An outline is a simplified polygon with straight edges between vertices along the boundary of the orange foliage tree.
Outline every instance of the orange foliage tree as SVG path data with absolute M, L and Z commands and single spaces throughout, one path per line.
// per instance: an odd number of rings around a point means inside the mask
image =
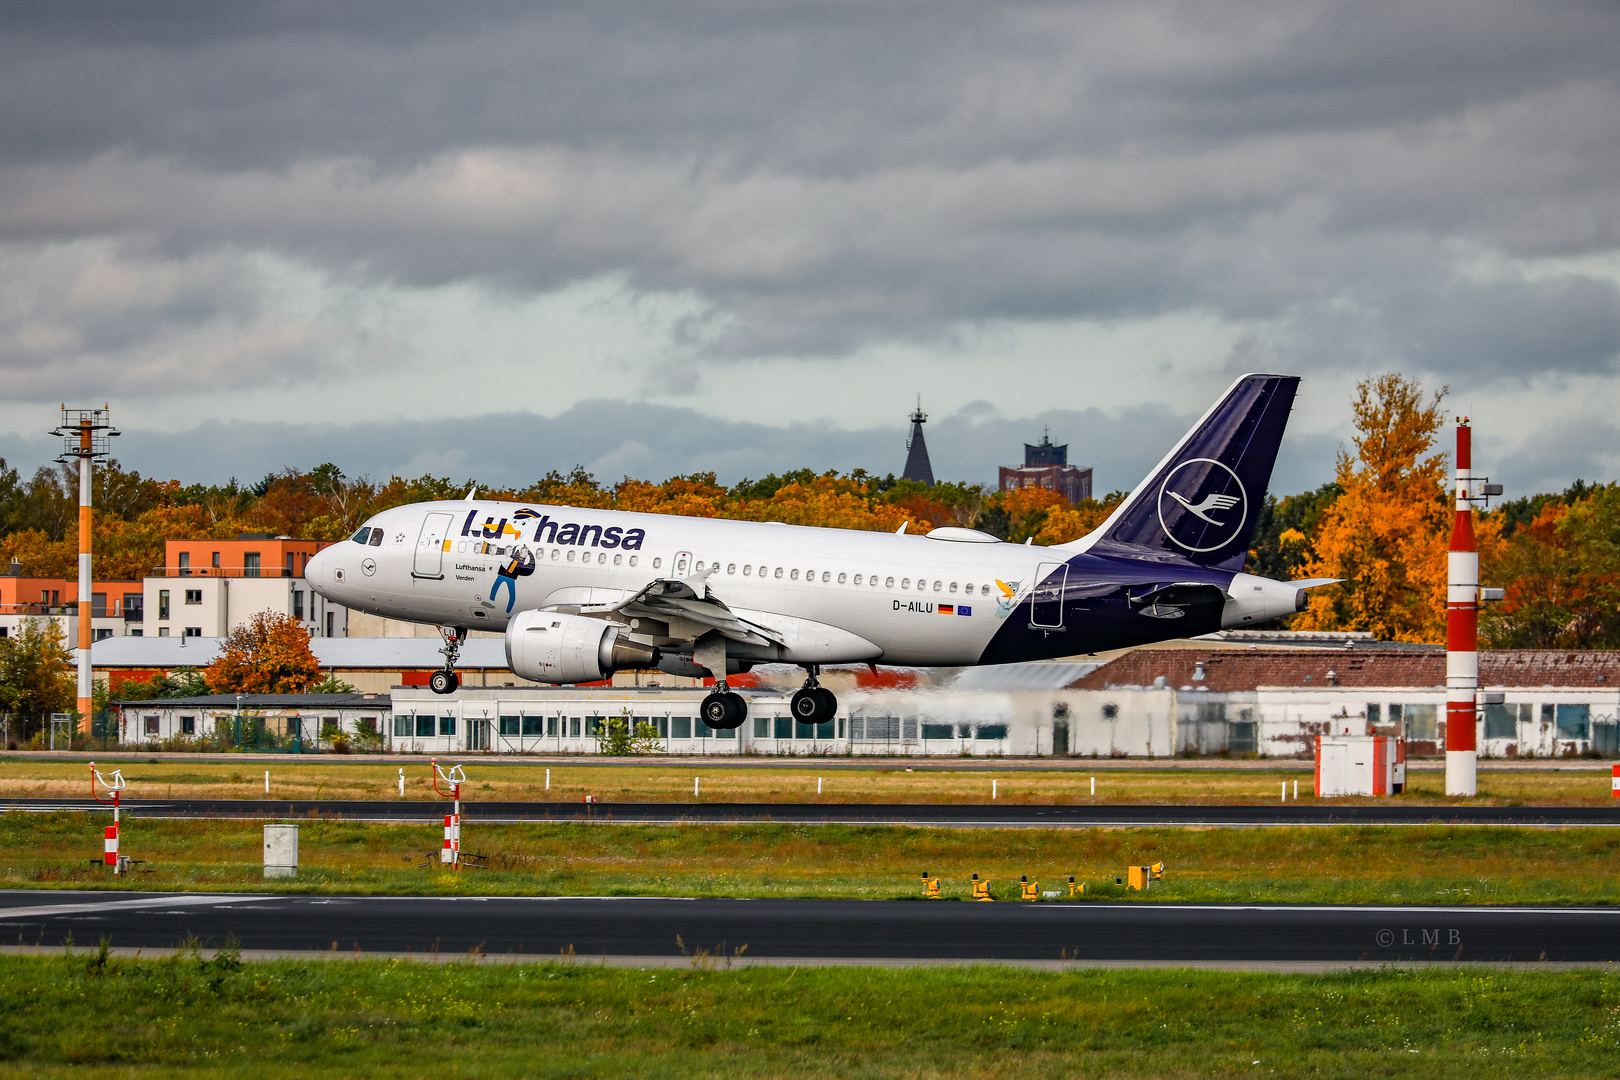
M 1441 643 L 1445 634 L 1447 552 L 1454 511 L 1447 488 L 1448 456 L 1435 448 L 1444 420 L 1440 407 L 1445 388 L 1426 400 L 1420 382 L 1393 373 L 1360 382 L 1353 403 L 1355 454 L 1340 451 L 1335 479 L 1344 491 L 1322 515 L 1314 541 L 1314 555 L 1302 569 L 1307 576 L 1343 579 L 1343 585 L 1313 591 L 1308 609 L 1291 624 L 1296 629 L 1369 631 L 1381 639 Z M 1490 525 L 1476 520 L 1476 535 L 1487 542 L 1495 540 Z
M 310 648 L 308 633 L 291 617 L 274 613 L 258 613 L 228 634 L 221 655 L 202 672 L 209 687 L 214 693 L 302 693 L 318 680 L 318 664 Z
M 1589 487 L 1585 495 L 1570 502 L 1548 501 L 1528 524 L 1522 525 L 1493 550 L 1482 550 L 1482 581 L 1506 586 L 1505 601 L 1485 607 L 1481 628 L 1488 643 L 1499 648 L 1620 648 L 1620 483 Z

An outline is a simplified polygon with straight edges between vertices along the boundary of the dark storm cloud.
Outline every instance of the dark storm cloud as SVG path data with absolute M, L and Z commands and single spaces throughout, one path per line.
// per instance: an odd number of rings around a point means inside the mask
M 1384 370 L 1512 383 L 1547 375 L 1612 377 L 1620 343 L 1620 298 L 1613 281 L 1581 272 L 1472 274 L 1470 260 L 1589 255 L 1620 246 L 1620 9 L 1600 3 L 1394 3 L 792 4 L 312 4 L 11 4 L 0 24 L 0 237 L 25 303 L 0 303 L 0 369 L 26 393 L 53 394 L 63 378 L 122 387 L 162 374 L 178 356 L 224 387 L 313 374 L 354 347 L 344 326 L 284 319 L 257 300 L 251 274 L 225 262 L 160 297 L 97 288 L 80 307 L 38 298 L 63 245 L 99 243 L 161 275 L 260 250 L 308 264 L 349 285 L 470 283 L 521 298 L 601 275 L 620 275 L 635 289 L 698 296 L 714 314 L 694 324 L 680 361 L 743 363 L 763 355 L 818 357 L 894 342 L 940 343 L 964 322 L 1145 319 L 1190 312 L 1267 325 L 1231 360 L 1307 372 Z M 600 451 L 634 459 L 634 439 Z
M 725 483 L 808 467 L 817 471 L 865 469 L 874 475 L 899 474 L 906 460 L 906 428 L 897 426 L 850 431 L 819 423 L 781 426 L 721 420 L 682 408 L 589 400 L 550 420 L 530 414 L 498 414 L 447 421 L 388 421 L 352 425 L 212 422 L 181 432 L 128 430 L 117 448 L 120 462 L 149 476 L 220 484 L 233 475 L 248 483 L 273 470 L 335 462 L 351 476 L 446 475 L 492 485 L 523 486 L 551 471 L 582 465 L 609 484 L 624 475 L 660 481 L 670 476 L 713 471 Z M 997 466 L 1021 463 L 1024 443 L 1038 441 L 1043 431 L 1070 447 L 1070 462 L 1093 467 L 1097 494 L 1133 487 L 1197 418 L 1154 407 L 1133 409 L 1113 418 L 1097 410 L 1052 410 L 1024 418 L 1004 417 L 983 404 L 929 422 L 924 430 L 938 478 L 996 485 Z M 0 455 L 27 472 L 60 449 L 51 439 L 0 438 Z M 1310 439 L 1290 437 L 1278 466 L 1277 490 L 1302 486 L 1290 461 L 1321 456 L 1319 452 L 1298 453 Z

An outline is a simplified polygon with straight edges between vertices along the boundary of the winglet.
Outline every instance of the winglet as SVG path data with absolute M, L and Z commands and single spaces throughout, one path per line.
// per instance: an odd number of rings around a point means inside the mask
M 906 534 L 909 523 L 909 519 L 902 523 L 900 527 L 896 531 L 896 535 Z
M 469 489 L 464 501 L 471 502 L 475 500 L 478 485 L 474 484 Z

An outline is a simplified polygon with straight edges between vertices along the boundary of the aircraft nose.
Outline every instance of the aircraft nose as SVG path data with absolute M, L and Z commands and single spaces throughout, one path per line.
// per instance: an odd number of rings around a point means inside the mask
M 335 557 L 330 546 L 314 554 L 307 563 L 305 569 L 305 577 L 314 590 L 324 595 L 333 581 L 332 568 Z

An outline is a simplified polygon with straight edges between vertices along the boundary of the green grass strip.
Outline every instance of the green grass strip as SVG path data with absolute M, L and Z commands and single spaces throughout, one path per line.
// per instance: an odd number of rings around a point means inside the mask
M 487 965 L 335 960 L 240 962 L 230 955 L 130 961 L 92 952 L 75 956 L 0 957 L 0 1049 L 6 1074 L 42 1077 L 621 1077 L 894 1077 L 1195 1076 L 1436 1077 L 1613 1076 L 1620 1043 L 1620 975 L 1604 972 L 1555 973 L 1433 969 L 1282 975 L 1176 970 L 1086 970 L 1057 974 L 1003 968 L 623 970 L 559 964 Z

